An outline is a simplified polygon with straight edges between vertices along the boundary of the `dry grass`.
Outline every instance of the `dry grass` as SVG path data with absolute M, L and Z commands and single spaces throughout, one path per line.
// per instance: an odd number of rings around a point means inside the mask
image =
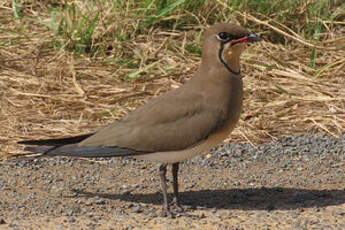
M 136 21 L 125 18 L 123 24 L 113 24 L 104 28 L 96 27 L 95 42 L 111 30 L 129 30 L 135 34 L 126 41 L 108 39 L 106 45 L 112 48 L 106 56 L 98 52 L 92 57 L 83 54 L 78 57 L 71 52 L 57 48 L 49 42 L 55 37 L 50 30 L 38 23 L 28 20 L 17 21 L 13 17 L 10 0 L 0 2 L 0 20 L 1 24 L 0 45 L 0 130 L 0 159 L 22 152 L 22 146 L 16 145 L 17 141 L 24 139 L 71 136 L 91 131 L 118 118 L 153 96 L 176 87 L 192 76 L 201 59 L 186 51 L 185 47 L 188 42 L 198 41 L 204 25 L 190 25 L 185 31 L 160 28 L 147 29 L 146 34 L 134 33 L 138 27 Z M 264 30 L 263 35 L 274 31 L 289 39 L 287 45 L 275 44 L 266 40 L 251 46 L 242 58 L 245 89 L 244 111 L 240 123 L 231 136 L 232 141 L 248 141 L 254 144 L 271 140 L 286 135 L 315 132 L 324 132 L 336 136 L 345 131 L 345 29 L 341 24 L 327 32 L 326 38 L 316 44 L 303 38 L 277 22 L 263 21 L 251 15 L 238 12 L 236 18 L 243 23 L 260 24 Z M 45 20 L 49 17 L 43 6 L 38 3 L 26 6 L 24 14 Z M 315 68 L 310 67 L 311 46 L 317 45 L 317 54 L 315 60 Z M 135 66 L 123 65 L 113 62 L 118 57 L 122 57 L 133 61 Z M 124 15 L 111 15 L 117 20 Z M 25 26 L 25 31 L 20 31 L 20 26 Z M 127 80 L 128 75 L 137 77 Z M 216 1 L 222 7 L 223 1 Z

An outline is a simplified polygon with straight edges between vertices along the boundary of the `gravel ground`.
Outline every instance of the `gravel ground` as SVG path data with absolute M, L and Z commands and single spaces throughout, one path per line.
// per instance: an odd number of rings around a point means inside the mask
M 199 156 L 180 165 L 180 181 L 181 199 L 191 217 L 182 216 L 174 219 L 160 217 L 162 198 L 156 164 L 124 158 L 87 160 L 83 159 L 57 158 L 0 162 L 0 229 L 99 229 L 103 230 L 120 229 L 228 229 L 236 230 L 247 229 L 345 229 L 345 133 L 338 139 L 324 135 L 307 135 L 286 137 L 275 142 L 265 143 L 255 148 L 247 143 L 235 143 L 225 144 L 212 151 L 209 157 Z

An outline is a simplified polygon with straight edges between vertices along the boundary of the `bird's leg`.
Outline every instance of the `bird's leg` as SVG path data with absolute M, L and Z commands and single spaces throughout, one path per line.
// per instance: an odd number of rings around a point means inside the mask
M 170 212 L 170 208 L 168 203 L 167 190 L 166 178 L 167 164 L 161 164 L 159 168 L 159 173 L 161 181 L 161 184 L 163 196 L 163 216 L 168 216 L 172 217 L 172 213 Z
M 171 203 L 171 204 L 176 206 L 178 212 L 182 212 L 184 211 L 181 205 L 180 204 L 179 200 L 178 187 L 178 177 L 179 163 L 177 162 L 178 163 L 173 163 L 172 166 L 173 184 L 173 199 Z

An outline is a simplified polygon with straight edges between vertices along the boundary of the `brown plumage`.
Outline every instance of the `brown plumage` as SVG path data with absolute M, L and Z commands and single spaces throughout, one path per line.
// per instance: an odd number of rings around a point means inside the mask
M 173 163 L 174 189 L 174 202 L 179 208 L 177 178 L 178 162 L 188 159 L 197 154 L 204 153 L 225 139 L 232 131 L 240 116 L 242 105 L 243 84 L 240 75 L 240 56 L 246 47 L 246 42 L 252 42 L 260 40 L 258 36 L 235 24 L 219 23 L 207 29 L 204 36 L 202 55 L 202 63 L 192 79 L 178 89 L 166 93 L 141 106 L 118 121 L 91 134 L 69 138 L 32 141 L 23 141 L 22 144 L 43 145 L 38 147 L 28 147 L 30 151 L 40 153 L 44 156 L 110 157 L 123 156 L 132 156 L 139 159 L 161 162 L 160 173 L 162 183 L 164 202 L 164 214 L 172 215 L 167 200 L 165 176 L 167 163 Z

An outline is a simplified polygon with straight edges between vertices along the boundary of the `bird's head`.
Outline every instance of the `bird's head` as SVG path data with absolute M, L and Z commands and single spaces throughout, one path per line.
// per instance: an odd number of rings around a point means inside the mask
M 246 49 L 247 43 L 256 42 L 262 39 L 256 34 L 250 32 L 244 28 L 236 24 L 232 23 L 218 23 L 208 28 L 205 33 L 204 38 L 204 42 L 203 49 L 202 58 L 208 61 L 211 59 L 223 64 L 229 71 L 235 74 L 239 74 L 237 72 L 232 70 L 230 66 L 233 61 L 239 60 L 241 53 Z

